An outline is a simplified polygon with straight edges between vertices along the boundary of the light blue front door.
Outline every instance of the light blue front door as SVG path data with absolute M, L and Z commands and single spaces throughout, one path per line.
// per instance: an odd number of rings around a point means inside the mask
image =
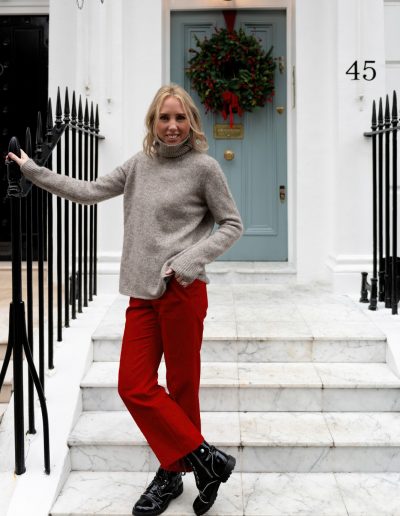
M 201 40 L 212 35 L 215 26 L 226 27 L 222 11 L 180 11 L 171 13 L 171 81 L 180 84 L 192 95 L 201 111 L 205 130 L 209 144 L 209 154 L 218 160 L 225 174 L 243 220 L 245 232 L 241 239 L 218 259 L 234 261 L 286 261 L 288 254 L 287 233 L 287 198 L 282 198 L 286 192 L 287 179 L 286 148 L 286 69 L 284 65 L 286 61 L 286 20 L 284 11 L 237 10 L 235 29 L 242 28 L 247 34 L 251 34 L 260 39 L 260 43 L 266 52 L 273 45 L 273 57 L 281 59 L 282 66 L 275 71 L 275 94 L 273 102 L 241 117 L 235 114 L 235 123 L 243 123 L 244 133 L 243 139 L 215 139 L 213 135 L 214 124 L 227 123 L 220 115 L 206 113 L 184 70 L 191 56 L 189 48 L 196 48 L 196 36 Z M 234 160 L 228 161 L 223 157 L 226 150 L 234 152 Z

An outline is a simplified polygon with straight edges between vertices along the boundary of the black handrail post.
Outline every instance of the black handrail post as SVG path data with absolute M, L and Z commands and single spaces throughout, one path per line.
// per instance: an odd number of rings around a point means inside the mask
M 56 206 L 57 204 L 57 341 L 62 341 L 62 266 L 62 208 L 61 197 L 57 196 Z M 60 93 L 60 89 L 58 87 L 57 95 L 56 110 L 55 123 L 56 131 L 61 131 L 62 118 L 62 114 Z M 61 140 L 57 140 L 57 158 L 56 163 L 57 173 L 61 174 Z
M 376 157 L 376 133 L 372 137 L 372 153 L 373 175 L 372 187 L 373 205 L 373 274 L 371 280 L 371 292 L 369 310 L 377 310 L 377 180 Z M 377 129 L 376 109 L 376 105 L 374 100 L 373 103 L 373 110 L 371 127 L 373 132 Z
M 397 264 L 398 260 L 397 259 L 397 126 L 398 122 L 397 113 L 397 99 L 396 92 L 393 91 L 392 117 L 393 137 L 392 160 L 392 230 L 393 234 L 392 239 L 392 282 L 391 289 L 392 303 L 391 301 L 392 309 L 392 314 L 397 314 L 398 312 Z
M 385 111 L 385 131 L 386 129 L 385 138 L 385 256 L 385 308 L 391 308 L 391 297 L 390 264 L 390 134 L 388 130 L 390 127 L 390 118 L 389 99 L 387 94 L 386 96 Z
M 78 209 L 78 312 L 82 314 L 83 296 L 83 268 L 82 245 L 82 240 L 83 236 L 82 229 L 82 218 L 83 208 L 82 204 L 79 204 Z M 83 157 L 82 150 L 82 135 L 83 121 L 82 100 L 80 95 L 79 99 L 78 110 L 78 120 L 77 124 L 79 132 L 78 133 L 78 178 L 83 180 L 83 170 L 82 161 Z
M 378 208 L 379 214 L 378 213 L 379 227 L 379 235 L 378 239 L 379 243 L 379 267 L 378 278 L 379 282 L 378 291 L 378 300 L 382 302 L 384 299 L 384 290 L 385 268 L 383 254 L 383 177 L 383 135 L 382 131 L 383 127 L 383 113 L 382 98 L 379 99 L 378 120 L 378 130 L 380 131 L 378 137 L 378 164 L 379 186 L 379 204 Z
M 69 202 L 66 198 L 64 201 L 64 226 L 65 230 L 64 237 L 64 310 L 64 326 L 69 328 L 69 253 Z M 69 176 L 69 131 L 70 113 L 69 104 L 68 89 L 66 87 L 64 107 L 64 122 L 65 126 L 64 137 L 65 142 L 64 163 L 64 171 L 66 176 Z
M 83 262 L 84 284 L 84 306 L 87 307 L 88 305 L 88 206 L 85 204 L 83 208 L 84 217 L 83 226 L 84 231 L 83 256 Z M 88 141 L 89 121 L 88 102 L 87 98 L 85 103 L 84 118 L 84 146 L 85 150 L 84 157 L 84 180 L 87 181 L 89 180 L 88 169 L 89 162 Z
M 30 194 L 26 198 L 26 252 L 27 290 L 27 300 L 28 332 L 28 343 L 31 354 L 33 355 L 33 349 L 34 345 L 33 340 L 33 310 L 32 267 L 32 198 Z M 28 406 L 29 434 L 36 434 L 35 423 L 34 400 L 34 387 L 32 377 L 28 375 Z M 30 129 L 27 127 L 25 141 L 25 150 L 29 157 L 32 155 L 32 145 Z
M 72 243 L 72 256 L 71 289 L 72 319 L 76 319 L 77 280 L 76 263 L 77 258 L 76 247 L 76 203 L 72 202 L 72 233 L 71 237 Z M 71 119 L 71 155 L 72 173 L 72 177 L 76 179 L 76 128 L 77 120 L 76 101 L 75 92 L 73 92 L 72 100 Z
M 47 204 L 48 208 L 47 213 L 47 239 L 48 243 L 47 264 L 48 312 L 48 352 L 49 356 L 53 356 L 54 340 L 54 324 L 53 309 L 54 305 L 53 284 L 53 202 L 53 195 L 49 192 L 47 192 Z M 51 99 L 49 98 L 47 111 L 46 124 L 46 143 L 49 148 L 52 142 L 52 133 L 53 125 L 52 106 Z M 37 139 L 37 145 L 40 149 L 40 157 L 42 157 L 42 125 L 38 126 Z M 50 154 L 46 165 L 51 168 L 52 166 L 52 155 Z
M 93 261 L 94 255 L 93 250 L 94 242 L 93 238 L 94 224 L 94 209 L 93 205 L 90 205 L 89 210 L 89 301 L 93 301 Z M 94 119 L 93 102 L 91 102 L 90 113 L 89 128 L 90 134 L 89 138 L 90 150 L 89 148 L 90 156 L 90 162 L 89 169 L 90 173 L 89 178 L 92 182 L 94 178 Z
M 18 166 L 15 162 L 7 162 L 7 174 L 9 183 L 8 194 L 10 198 L 11 208 L 12 257 L 12 300 L 10 312 L 9 331 L 9 338 L 12 342 L 13 358 L 14 407 L 14 432 L 15 454 L 15 472 L 18 476 L 26 471 L 25 464 L 25 443 L 24 420 L 23 391 L 23 356 L 22 327 L 25 326 L 25 321 L 19 319 L 22 311 L 18 309 L 22 303 L 21 258 L 21 249 L 22 245 L 21 236 L 21 190 L 20 186 L 21 178 L 21 173 Z M 9 151 L 20 157 L 21 155 L 20 148 L 16 138 L 12 138 L 9 147 Z
M 97 204 L 95 204 L 94 209 L 94 294 L 97 295 L 97 215 Z M 96 136 L 95 141 L 95 165 L 94 172 L 95 176 L 94 179 L 96 180 L 98 177 L 98 144 L 99 138 L 98 140 L 99 130 L 99 114 L 98 105 L 96 105 L 95 126 L 95 132 Z

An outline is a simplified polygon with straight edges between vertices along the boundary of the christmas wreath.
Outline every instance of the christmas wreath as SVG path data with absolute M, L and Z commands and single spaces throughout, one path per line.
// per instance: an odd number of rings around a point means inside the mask
M 207 112 L 221 113 L 225 121 L 229 115 L 231 127 L 233 123 L 233 114 L 237 113 L 240 117 L 246 111 L 252 112 L 254 108 L 264 106 L 267 102 L 271 102 L 274 94 L 274 72 L 276 64 L 271 55 L 273 46 L 266 54 L 255 36 L 247 35 L 241 28 L 237 31 L 221 28 L 216 30 L 212 36 L 201 41 L 196 37 L 196 43 L 200 50 L 190 49 L 189 52 L 196 54 L 188 61 L 189 67 L 185 70 Z

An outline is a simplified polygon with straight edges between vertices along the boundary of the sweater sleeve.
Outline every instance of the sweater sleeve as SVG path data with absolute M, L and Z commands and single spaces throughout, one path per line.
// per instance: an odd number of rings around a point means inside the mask
M 219 226 L 217 230 L 206 238 L 201 240 L 178 256 L 171 262 L 170 267 L 187 282 L 192 282 L 202 270 L 204 265 L 210 263 L 232 246 L 236 240 L 238 240 L 243 233 L 243 226 L 241 218 L 223 172 L 218 163 L 214 162 L 209 168 L 205 177 L 204 190 L 206 203 L 215 221 Z
M 77 203 L 86 204 L 90 205 L 114 197 L 123 193 L 128 170 L 133 167 L 133 158 L 131 158 L 122 165 L 117 167 L 111 172 L 105 175 L 99 177 L 93 181 L 87 181 L 60 174 L 45 167 L 40 167 L 31 159 L 21 166 L 21 170 L 25 177 L 38 186 L 56 195 Z

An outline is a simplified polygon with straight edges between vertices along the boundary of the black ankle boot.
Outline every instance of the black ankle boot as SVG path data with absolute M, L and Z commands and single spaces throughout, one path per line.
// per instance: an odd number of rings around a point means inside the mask
M 193 508 L 197 516 L 202 515 L 210 509 L 216 499 L 219 487 L 222 482 L 226 482 L 234 469 L 236 463 L 236 459 L 204 441 L 197 449 L 185 456 L 185 458 L 192 468 L 194 472 L 196 484 L 199 491 L 199 495 L 195 500 L 193 504 Z
M 166 510 L 171 500 L 182 494 L 183 490 L 182 474 L 178 472 L 167 471 L 160 467 L 157 472 L 154 478 L 134 506 L 131 513 L 136 516 L 148 515 L 149 516 L 155 516 L 160 514 Z

